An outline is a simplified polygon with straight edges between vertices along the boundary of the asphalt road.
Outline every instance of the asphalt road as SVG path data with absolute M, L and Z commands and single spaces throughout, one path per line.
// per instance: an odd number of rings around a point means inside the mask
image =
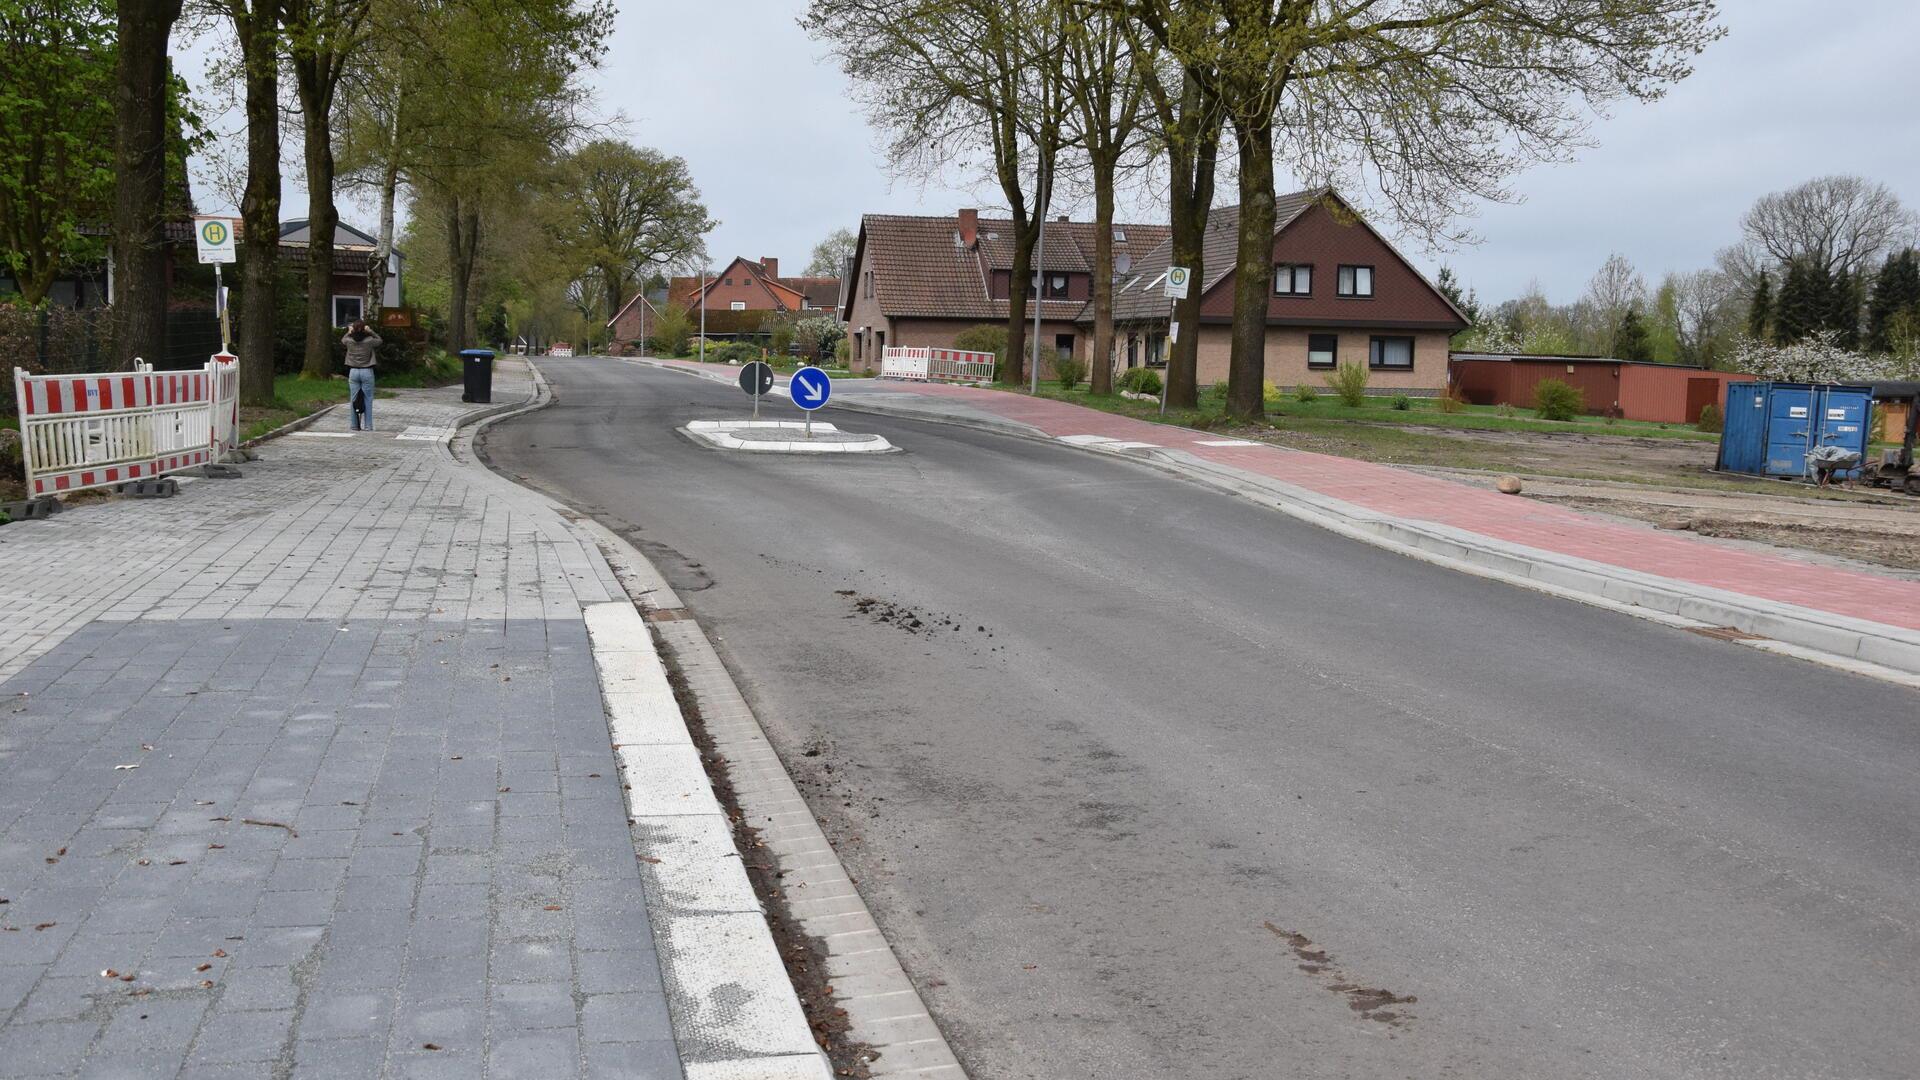
M 626 535 L 658 562 L 718 643 L 896 948 L 975 1079 L 1915 1077 L 1920 1068 L 1920 694 L 1429 566 L 1342 538 L 1151 469 L 1025 439 L 829 410 L 844 428 L 881 432 L 905 453 L 839 461 L 737 455 L 698 449 L 672 430 L 692 418 L 742 415 L 741 394 L 686 376 L 587 359 L 542 361 L 558 403 L 491 429 L 485 443 L 495 467 L 538 483 Z

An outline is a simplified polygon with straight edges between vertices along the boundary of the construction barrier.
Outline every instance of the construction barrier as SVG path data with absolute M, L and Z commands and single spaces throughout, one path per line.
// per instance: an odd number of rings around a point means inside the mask
M 992 353 L 942 348 L 893 346 L 885 349 L 882 358 L 881 377 L 918 381 L 938 381 L 986 385 L 994 381 L 995 357 Z
M 22 450 L 29 496 L 38 497 L 154 479 L 174 471 L 212 463 L 238 443 L 238 364 L 233 356 L 214 356 L 201 369 L 158 371 L 136 359 L 134 371 L 104 374 L 34 376 L 14 369 Z

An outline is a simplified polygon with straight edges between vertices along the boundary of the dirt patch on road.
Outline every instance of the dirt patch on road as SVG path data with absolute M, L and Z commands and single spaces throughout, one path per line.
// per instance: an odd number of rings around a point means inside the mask
M 1404 1026 L 1416 1017 L 1401 1008 L 1396 1011 L 1393 1007 L 1415 1004 L 1418 999 L 1411 995 L 1401 996 L 1385 989 L 1365 987 L 1349 980 L 1328 952 L 1297 931 L 1284 930 L 1268 920 L 1263 927 L 1286 943 L 1299 961 L 1296 966 L 1306 974 L 1324 979 L 1326 990 L 1343 996 L 1351 1009 L 1366 1019 L 1396 1027 Z

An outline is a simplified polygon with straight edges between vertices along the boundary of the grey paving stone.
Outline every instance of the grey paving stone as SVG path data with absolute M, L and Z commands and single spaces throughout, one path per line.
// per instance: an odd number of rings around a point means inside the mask
M 495 1031 L 491 1034 L 486 1060 L 489 1080 L 550 1080 L 581 1075 L 581 1060 L 576 1032 L 566 1027 L 531 1032 Z
M 0 881 L 7 881 L 12 922 L 48 907 L 49 930 L 11 936 L 0 962 L 0 1079 L 42 1069 L 72 1077 L 83 1066 L 105 1075 L 277 1076 L 393 1076 L 569 1076 L 588 1060 L 600 1075 L 665 1075 L 643 1058 L 660 982 L 613 762 L 581 624 L 336 621 L 220 621 L 221 632 L 170 621 L 118 623 L 71 636 L 22 672 L 19 685 L 58 687 L 7 718 L 13 750 L 0 791 Z M 100 978 L 103 967 L 137 971 L 136 984 Z M 253 691 L 212 688 L 252 681 Z
M 589 996 L 581 1010 L 581 1038 L 590 1042 L 624 1042 L 671 1039 L 672 1029 L 664 992 L 604 994 Z
M 571 986 L 565 982 L 494 985 L 488 1009 L 490 1025 L 497 1030 L 572 1027 L 578 1022 L 577 1011 Z
M 587 1076 L 593 1080 L 683 1080 L 684 1072 L 674 1044 L 667 1040 L 609 1043 L 587 1043 L 584 1048 Z
M 291 1035 L 296 1016 L 294 1009 L 227 1011 L 223 1004 L 203 1024 L 190 1050 L 188 1061 L 194 1070 L 207 1065 L 246 1062 L 272 1062 L 280 1057 Z

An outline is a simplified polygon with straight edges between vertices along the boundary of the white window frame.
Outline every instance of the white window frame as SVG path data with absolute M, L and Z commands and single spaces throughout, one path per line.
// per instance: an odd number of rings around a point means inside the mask
M 744 311 L 748 308 L 745 301 L 734 300 L 730 302 L 729 310 L 734 311 Z
M 330 312 L 335 320 L 335 328 L 344 328 L 351 325 L 355 320 L 364 320 L 366 317 L 364 297 L 359 295 L 335 294 L 331 296 L 331 307 Z M 345 321 L 339 321 L 340 305 L 342 300 L 349 301 L 356 305 L 357 315 Z

